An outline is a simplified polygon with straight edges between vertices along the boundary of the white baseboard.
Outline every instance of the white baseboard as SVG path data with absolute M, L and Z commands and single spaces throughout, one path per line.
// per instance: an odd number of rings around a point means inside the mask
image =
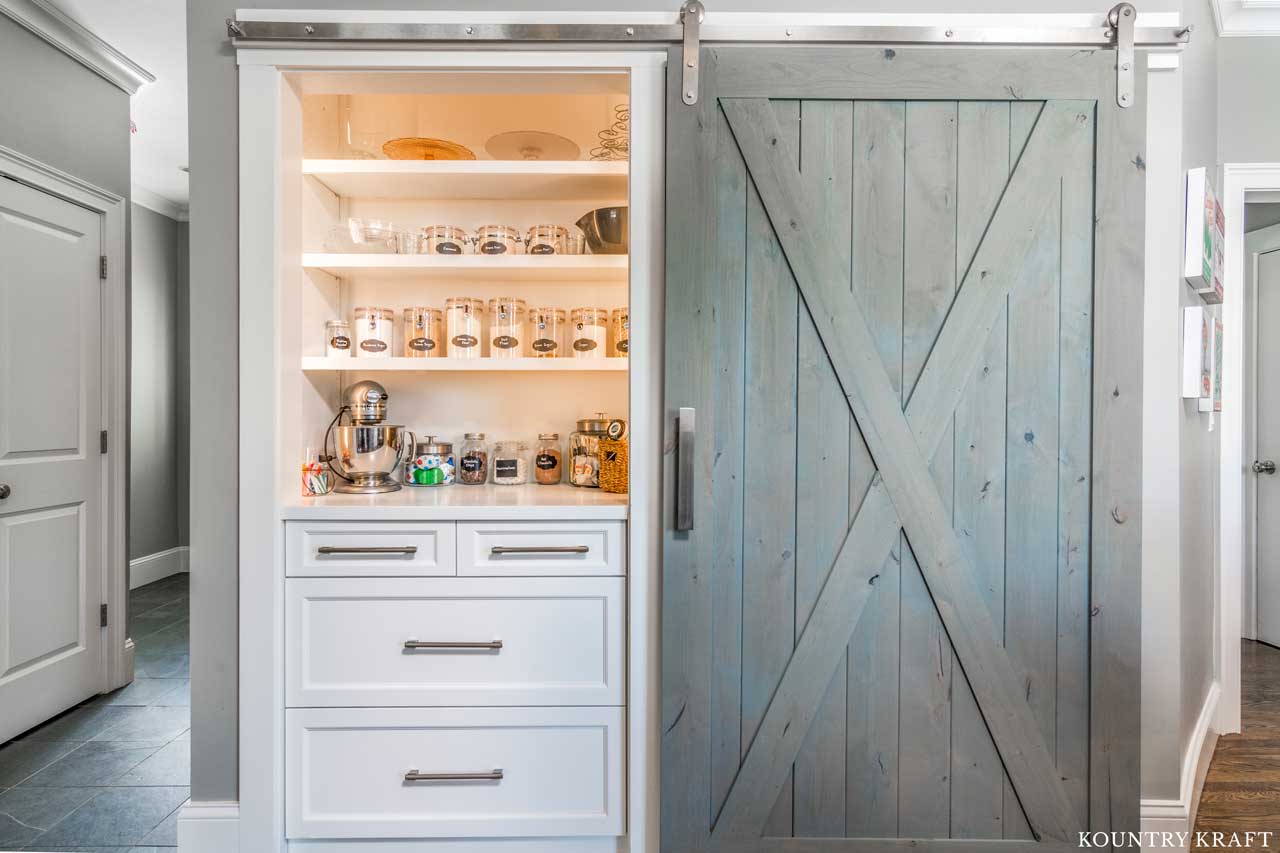
M 1141 829 L 1143 833 L 1171 833 L 1178 837 L 1189 839 L 1189 834 L 1193 832 L 1201 793 L 1217 739 L 1217 734 L 1211 727 L 1221 694 L 1219 682 L 1213 682 L 1208 690 L 1198 718 L 1183 756 L 1178 799 L 1142 799 L 1140 805 Z M 1162 850 L 1188 850 L 1188 844 L 1181 847 L 1161 847 Z
M 239 853 L 239 802 L 189 802 L 180 812 L 177 824 L 178 846 L 178 853 Z
M 172 575 L 189 571 L 189 547 L 180 546 L 132 560 L 128 563 L 130 568 L 129 585 L 131 590 Z

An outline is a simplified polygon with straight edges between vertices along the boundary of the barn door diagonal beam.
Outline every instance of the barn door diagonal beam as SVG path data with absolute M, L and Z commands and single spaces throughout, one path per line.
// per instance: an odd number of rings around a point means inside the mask
M 962 551 L 927 467 L 975 366 L 1003 301 L 1016 281 L 1057 188 L 1062 163 L 1089 140 L 1088 103 L 1048 101 L 1008 184 L 904 413 L 881 362 L 855 295 L 836 285 L 841 279 L 831 254 L 818 245 L 807 223 L 812 208 L 768 100 L 724 99 L 720 102 L 838 379 L 880 470 L 840 551 L 715 825 L 714 838 L 757 837 L 808 730 L 824 691 L 863 610 L 878 570 L 902 527 L 906 532 L 998 749 L 1037 836 L 1068 841 L 1079 824 L 1053 763 Z

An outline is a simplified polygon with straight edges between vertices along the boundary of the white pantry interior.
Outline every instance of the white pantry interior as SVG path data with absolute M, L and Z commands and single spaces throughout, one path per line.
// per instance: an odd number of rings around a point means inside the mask
M 663 54 L 309 53 L 294 66 L 288 51 L 241 52 L 241 832 L 243 849 L 482 851 L 613 851 L 644 848 L 652 739 L 648 736 L 656 675 L 654 609 L 660 365 Z M 337 442 L 327 434 L 351 384 L 370 379 L 386 389 L 386 423 L 452 443 L 459 462 L 465 433 L 484 433 L 492 461 L 494 442 L 558 433 L 566 469 L 576 421 L 605 415 L 628 424 L 630 492 L 535 482 L 533 464 L 526 485 L 408 486 L 383 494 L 302 495 L 301 464 L 317 449 L 334 456 Z M 403 313 L 408 307 L 442 308 L 455 297 L 520 299 L 527 306 L 563 309 L 567 327 L 579 306 L 629 311 L 628 351 L 618 349 L 618 324 L 607 321 L 602 357 L 576 346 L 572 331 L 559 340 L 562 357 L 536 357 L 527 340 L 508 358 L 492 344 L 491 318 L 483 317 L 469 358 L 443 323 L 431 357 L 409 357 Z M 351 220 L 389 222 L 402 229 L 449 224 L 471 235 L 485 225 L 573 227 L 580 216 L 606 206 L 630 212 L 627 254 L 439 253 L 342 251 Z M 476 160 L 389 159 L 382 144 L 400 138 L 439 138 L 469 148 Z M 366 306 L 392 310 L 391 337 L 380 357 L 360 356 L 355 311 Z M 512 131 L 540 131 L 570 140 L 569 155 L 496 147 L 491 140 Z M 604 131 L 630 110 L 630 158 L 590 159 Z M 330 321 L 351 323 L 351 356 L 333 355 Z

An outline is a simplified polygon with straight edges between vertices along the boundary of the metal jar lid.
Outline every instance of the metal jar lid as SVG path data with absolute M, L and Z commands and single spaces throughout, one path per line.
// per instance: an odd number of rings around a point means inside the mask
M 470 441 L 481 441 L 485 440 L 485 433 L 481 432 L 464 433 L 464 439 Z
M 415 455 L 448 455 L 452 453 L 453 449 L 452 443 L 445 441 L 437 441 L 436 436 L 425 436 L 425 440 L 417 442 L 415 449 Z
M 578 431 L 580 432 L 604 434 L 608 431 L 609 420 L 606 414 L 602 412 L 597 412 L 594 418 L 581 419 L 576 422 Z
M 540 441 L 559 441 L 559 433 L 552 433 L 540 433 L 538 437 Z

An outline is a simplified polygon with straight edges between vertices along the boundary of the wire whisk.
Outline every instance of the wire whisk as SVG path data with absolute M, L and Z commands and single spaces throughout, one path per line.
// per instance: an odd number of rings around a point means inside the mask
M 600 161 L 629 160 L 629 104 L 619 104 L 614 109 L 614 121 L 610 126 L 598 133 L 599 144 L 590 150 L 590 159 Z

